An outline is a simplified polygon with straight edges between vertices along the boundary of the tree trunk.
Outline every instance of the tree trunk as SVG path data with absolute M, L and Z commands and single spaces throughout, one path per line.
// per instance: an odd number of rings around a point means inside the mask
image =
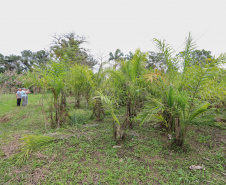
M 105 116 L 105 115 L 102 103 L 100 98 L 95 98 L 96 101 L 94 106 L 93 113 L 91 117 L 94 115 L 97 117 L 97 121 L 102 121 Z
M 61 98 L 61 106 L 66 107 L 66 95 L 63 89 L 61 92 L 62 93 Z
M 55 120 L 57 125 L 58 125 L 59 128 L 59 114 L 58 101 L 56 100 L 55 108 L 56 110 L 56 115 L 55 119 L 57 120 Z
M 77 98 L 76 103 L 76 107 L 79 108 L 80 106 L 80 100 L 81 99 Z
M 133 115 L 132 117 L 131 107 L 131 103 L 130 98 L 127 102 L 127 110 L 125 123 L 126 125 L 125 124 L 124 128 L 128 128 L 132 129 L 133 128 L 132 119 Z
M 80 106 L 80 94 L 78 92 L 76 97 L 76 93 L 75 96 L 76 100 L 75 105 L 75 107 L 79 108 Z
M 66 96 L 64 95 L 66 95 L 62 90 L 61 100 L 59 108 L 59 127 L 62 127 L 63 124 L 66 123 L 68 116 L 69 118 L 68 111 L 68 110 L 66 106 Z
M 176 140 L 179 141 L 180 137 L 180 121 L 179 117 L 176 117 L 175 120 L 175 128 Z
M 41 101 L 42 113 L 44 117 L 45 125 L 45 130 L 47 127 L 46 126 L 48 122 L 46 116 L 46 114 L 44 110 L 43 97 L 43 95 L 44 93 L 42 89 L 42 96 Z
M 116 130 L 115 121 L 113 119 L 113 137 L 115 141 L 116 139 Z
M 184 141 L 183 138 L 183 133 L 181 132 L 180 123 L 180 118 L 179 117 L 175 117 L 175 144 L 177 147 L 181 147 L 182 149 Z
M 124 138 L 124 131 L 122 127 L 122 126 L 117 123 L 115 123 L 114 119 L 113 122 L 113 136 L 116 141 L 117 144 L 121 143 L 123 138 Z
M 169 131 L 173 132 L 174 130 L 173 118 L 170 112 L 169 112 L 165 110 L 163 112 L 163 117 L 166 121 L 168 124 L 168 129 L 166 125 L 163 125 L 165 129 L 167 129 Z
M 52 99 L 51 101 L 50 110 L 51 116 L 50 114 L 51 120 L 51 128 L 54 128 L 54 123 L 53 114 L 53 110 Z

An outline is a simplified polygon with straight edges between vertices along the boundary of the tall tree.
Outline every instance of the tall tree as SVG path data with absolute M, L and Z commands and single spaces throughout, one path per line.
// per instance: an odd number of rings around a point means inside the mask
M 212 62 L 214 58 L 211 54 L 211 51 L 207 51 L 203 49 L 201 50 L 194 50 L 196 51 L 192 52 L 193 60 L 194 58 L 194 63 L 198 62 L 200 65 L 205 65 L 206 63 L 210 63 Z
M 34 63 L 34 55 L 32 51 L 28 50 L 23 50 L 21 53 L 21 62 L 23 66 L 23 70 L 28 71 L 28 70 L 32 70 L 32 67 Z
M 126 60 L 132 60 L 133 56 L 133 54 L 130 50 L 128 55 L 127 53 L 124 58 Z
M 190 66 L 198 64 L 198 65 L 203 66 L 207 63 L 211 63 L 212 62 L 214 58 L 211 54 L 211 51 L 207 51 L 203 49 L 201 50 L 195 50 L 195 47 L 191 52 L 190 57 L 191 57 L 188 64 L 186 65 Z M 177 54 L 177 56 L 184 58 L 183 57 L 185 53 L 185 51 L 182 51 Z
M 12 55 L 8 56 L 5 56 L 4 59 L 4 66 L 5 70 L 7 70 L 11 71 L 16 70 L 18 74 L 22 72 L 24 68 L 21 64 L 21 57 L 16 55 Z
M 109 61 L 114 60 L 116 61 L 122 58 L 124 55 L 121 51 L 120 49 L 117 49 L 114 54 L 111 52 L 109 54 L 110 58 L 109 56 Z
M 114 54 L 111 52 L 109 54 L 110 58 L 109 56 L 109 61 L 114 61 L 115 62 L 114 67 L 115 69 L 117 66 L 117 62 L 121 59 L 123 59 L 124 54 L 122 53 L 120 49 L 117 49 Z
M 4 54 L 3 56 L 0 52 L 0 73 L 3 73 L 5 70 L 5 65 Z
M 71 66 L 76 63 L 78 64 L 87 65 L 90 67 L 93 67 L 97 62 L 89 52 L 89 51 L 81 46 L 87 42 L 85 38 L 77 35 L 73 32 L 71 33 L 65 34 L 57 36 L 57 35 L 54 36 L 53 39 L 54 37 L 53 43 L 50 49 L 51 49 L 51 53 L 53 57 L 55 57 L 59 60 L 63 61 L 70 66 Z
M 49 52 L 44 50 L 40 50 L 40 51 L 35 52 L 33 56 L 34 60 L 34 66 L 39 66 L 39 67 L 43 66 L 47 66 L 46 65 L 50 60 L 50 54 Z
M 18 74 L 29 70 L 32 71 L 34 67 L 34 66 L 41 67 L 42 65 L 46 65 L 49 60 L 50 60 L 50 56 L 48 52 L 43 50 L 37 51 L 38 52 L 33 52 L 29 50 L 24 50 L 21 52 L 21 56 L 15 55 L 3 56 L 5 55 L 0 54 L 0 72 L 9 71 L 7 70 L 11 71 L 16 70 L 16 71 Z
M 151 67 L 153 69 L 161 69 L 165 67 L 165 61 L 163 53 L 154 52 L 150 51 L 148 57 L 147 65 L 146 68 L 150 68 Z

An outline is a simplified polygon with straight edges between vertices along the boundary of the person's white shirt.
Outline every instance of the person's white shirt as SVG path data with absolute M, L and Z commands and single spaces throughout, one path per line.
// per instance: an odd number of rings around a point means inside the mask
M 25 91 L 23 89 L 21 92 L 21 97 L 26 97 L 27 95 Z

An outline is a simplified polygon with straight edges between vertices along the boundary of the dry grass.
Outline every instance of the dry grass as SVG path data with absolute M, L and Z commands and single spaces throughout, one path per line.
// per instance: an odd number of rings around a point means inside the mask
M 21 140 L 21 135 L 19 134 L 14 134 L 10 136 L 11 139 L 9 140 L 7 144 L 6 143 L 2 143 L 2 145 L 0 149 L 1 149 L 4 154 L 5 157 L 8 158 L 12 155 L 16 153 L 20 150 L 21 145 L 20 138 Z

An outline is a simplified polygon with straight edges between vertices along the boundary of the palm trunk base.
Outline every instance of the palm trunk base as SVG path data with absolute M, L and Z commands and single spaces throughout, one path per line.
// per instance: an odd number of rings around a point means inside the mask
M 177 149 L 181 149 L 183 148 L 184 140 L 183 133 L 180 126 L 180 118 L 178 117 L 175 118 L 174 130 L 173 139 L 171 145 L 173 147 Z
M 113 135 L 114 141 L 115 139 L 117 144 L 121 143 L 125 136 L 124 130 L 123 130 L 122 126 L 117 123 L 116 124 L 113 120 Z

